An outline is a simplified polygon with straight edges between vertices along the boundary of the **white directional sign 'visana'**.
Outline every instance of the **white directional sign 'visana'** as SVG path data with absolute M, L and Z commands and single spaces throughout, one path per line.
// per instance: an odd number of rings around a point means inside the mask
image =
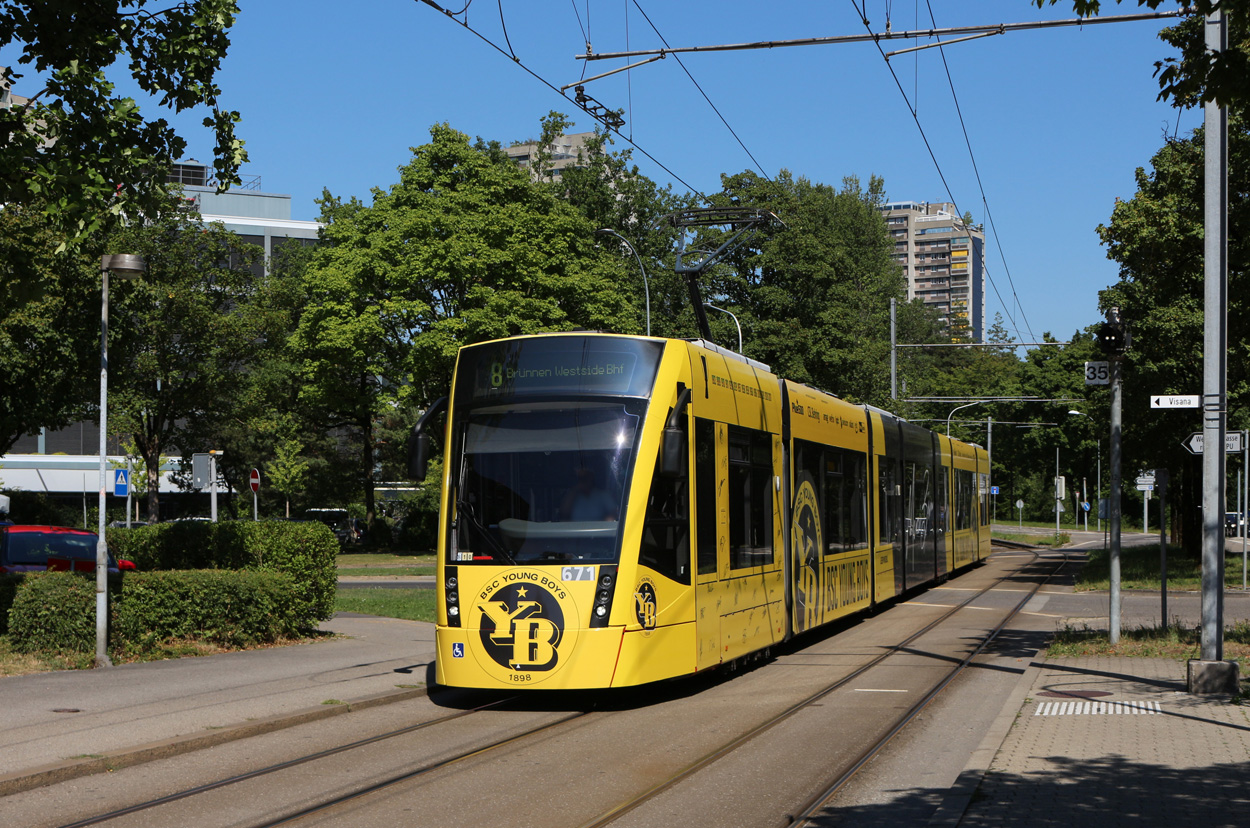
M 1151 397 L 1151 408 L 1198 408 L 1200 405 L 1200 395 L 1155 395 Z

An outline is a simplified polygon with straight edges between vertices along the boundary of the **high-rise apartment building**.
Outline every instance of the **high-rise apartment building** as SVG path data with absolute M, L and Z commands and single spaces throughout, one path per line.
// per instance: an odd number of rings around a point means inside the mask
M 565 168 L 578 165 L 579 155 L 584 155 L 584 149 L 587 140 L 594 137 L 595 133 L 587 132 L 557 136 L 550 147 L 551 156 L 548 162 L 549 168 L 544 177 L 548 181 L 559 178 Z M 532 170 L 538 159 L 539 143 L 531 141 L 515 144 L 504 149 L 507 154 L 518 166 Z
M 957 213 L 953 203 L 890 202 L 881 208 L 895 244 L 893 259 L 902 267 L 907 278 L 908 300 L 918 298 L 937 311 L 949 331 L 964 331 L 974 341 L 983 343 L 986 329 L 985 316 L 984 234 L 980 227 L 965 222 Z

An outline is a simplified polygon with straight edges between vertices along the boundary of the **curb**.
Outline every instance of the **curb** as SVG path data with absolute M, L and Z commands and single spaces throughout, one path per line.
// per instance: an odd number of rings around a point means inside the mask
M 980 743 L 969 758 L 964 768 L 927 823 L 930 828 L 954 828 L 961 822 L 992 762 L 1004 743 L 1012 727 L 1019 716 L 1044 666 L 1048 649 L 1042 649 L 1030 661 L 1017 684 L 1004 703 L 1002 708 Z
M 377 694 L 341 704 L 323 705 L 249 721 L 204 733 L 189 734 L 148 743 L 103 754 L 69 760 L 0 776 L 0 797 L 99 773 L 106 772 L 168 758 L 235 741 L 386 704 L 427 696 L 429 687 L 421 687 Z

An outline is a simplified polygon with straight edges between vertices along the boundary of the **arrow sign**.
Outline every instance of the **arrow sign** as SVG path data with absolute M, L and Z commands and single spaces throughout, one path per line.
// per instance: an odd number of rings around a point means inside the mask
M 1182 446 L 1195 455 L 1202 455 L 1204 447 L 1204 437 L 1202 432 L 1195 432 L 1181 442 Z M 1225 436 L 1225 453 L 1236 453 L 1242 451 L 1242 431 L 1228 431 Z
M 127 497 L 129 489 L 129 471 L 125 469 L 120 469 L 116 471 L 114 485 L 114 495 L 118 497 Z
M 1200 399 L 1199 395 L 1157 395 L 1151 397 L 1151 408 L 1198 408 L 1200 405 Z

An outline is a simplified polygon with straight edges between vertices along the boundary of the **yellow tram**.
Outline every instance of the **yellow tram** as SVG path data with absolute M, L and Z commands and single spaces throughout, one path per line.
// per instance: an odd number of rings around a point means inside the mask
M 989 552 L 986 451 L 773 375 L 767 367 L 710 343 L 577 332 L 505 339 L 461 348 L 448 404 L 439 540 L 436 679 L 457 687 L 562 689 L 630 686 L 681 676 L 731 662 L 982 560 Z

